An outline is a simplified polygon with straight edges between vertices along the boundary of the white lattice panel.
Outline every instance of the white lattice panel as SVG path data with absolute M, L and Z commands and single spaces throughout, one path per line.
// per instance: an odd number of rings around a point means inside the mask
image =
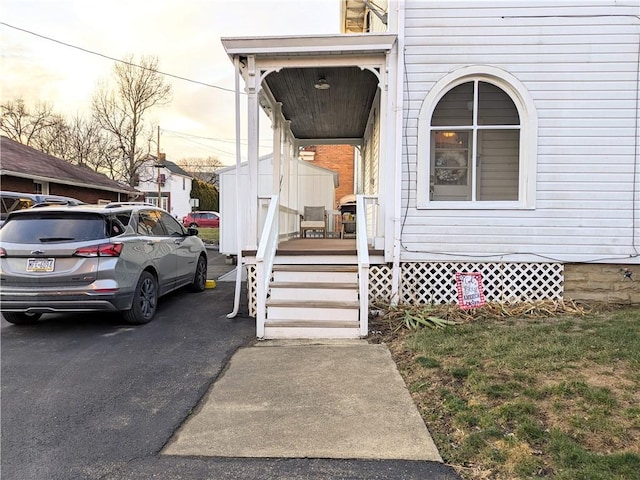
M 478 272 L 482 274 L 485 299 L 490 302 L 509 303 L 542 300 L 557 300 L 562 298 L 564 281 L 563 265 L 558 263 L 474 263 L 438 262 L 434 263 L 401 263 L 401 274 L 400 297 L 402 301 L 414 303 L 450 303 L 458 301 L 455 280 L 455 272 Z
M 371 265 L 369 271 L 369 291 L 368 298 L 370 304 L 376 301 L 386 303 L 390 303 L 392 292 L 392 268 L 386 265 Z
M 256 317 L 257 313 L 257 295 L 256 266 L 254 265 L 246 265 L 247 271 L 247 287 L 248 309 L 248 314 L 252 317 Z

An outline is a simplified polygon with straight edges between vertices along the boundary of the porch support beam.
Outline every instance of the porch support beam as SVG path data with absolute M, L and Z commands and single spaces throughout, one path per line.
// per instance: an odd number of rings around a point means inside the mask
M 247 58 L 246 84 L 248 116 L 248 153 L 248 215 L 246 244 L 245 248 L 248 250 L 257 250 L 258 234 L 258 185 L 259 151 L 258 147 L 259 137 L 259 100 L 258 96 L 259 90 L 259 73 L 256 69 L 255 55 Z
M 363 138 L 336 138 L 328 139 L 324 138 L 322 139 L 298 139 L 297 142 L 299 146 L 327 145 L 344 145 L 363 146 Z
M 319 53 L 323 52 L 329 54 L 347 52 L 385 52 L 391 49 L 396 40 L 396 33 L 374 33 L 365 35 L 344 35 L 340 34 L 328 35 L 305 36 L 253 37 L 220 38 L 228 55 L 238 55 L 308 53 L 310 52 Z
M 354 55 L 342 54 L 338 56 L 323 57 L 322 62 L 322 67 L 347 67 L 358 66 L 361 68 L 375 69 L 380 67 L 380 56 L 382 52 L 375 52 L 377 53 L 366 55 Z M 318 57 L 301 56 L 288 58 L 282 57 L 260 58 L 260 68 L 266 71 L 277 71 L 288 68 L 313 68 L 318 66 Z
M 283 151 L 283 162 L 282 169 L 283 179 L 282 183 L 283 189 L 283 193 L 281 197 L 281 204 L 282 204 L 289 208 L 296 208 L 296 204 L 292 206 L 292 190 L 290 174 L 291 160 L 291 152 L 290 139 L 291 135 L 290 128 L 290 122 L 282 118 L 282 130 L 281 145 L 280 147 Z M 288 235 L 296 229 L 295 218 L 291 219 L 289 215 L 286 215 L 285 230 L 286 234 Z M 280 104 L 280 111 L 282 106 Z
M 273 156 L 272 195 L 280 195 L 282 188 L 281 182 L 282 176 L 281 160 L 282 146 L 282 131 L 281 104 L 277 104 L 274 109 L 272 119 L 273 138 L 272 142 L 273 146 Z

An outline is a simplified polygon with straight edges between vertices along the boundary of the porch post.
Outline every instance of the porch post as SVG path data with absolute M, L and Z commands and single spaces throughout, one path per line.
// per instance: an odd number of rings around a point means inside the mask
M 289 135 L 290 122 L 283 119 L 283 123 L 281 143 L 281 147 L 283 150 L 283 167 L 282 171 L 283 177 L 283 191 L 281 203 L 290 209 L 292 201 L 290 173 L 291 161 Z M 289 237 L 296 227 L 296 221 L 297 217 L 293 217 L 287 212 L 286 219 L 286 223 L 285 232 Z M 282 106 L 280 103 L 280 113 Z
M 258 100 L 259 80 L 259 72 L 256 71 L 255 56 L 248 56 L 248 62 L 247 77 L 246 84 L 248 99 L 247 105 L 248 109 L 248 207 L 247 237 L 245 248 L 249 250 L 257 250 L 258 228 L 258 172 L 259 164 L 258 160 L 259 122 L 259 104 Z
M 281 195 L 282 162 L 281 161 L 282 144 L 281 140 L 282 132 L 281 123 L 282 125 L 281 114 L 281 104 L 277 104 L 274 108 L 272 124 L 273 132 L 273 160 L 272 191 L 272 195 Z
M 405 69 L 403 53 L 404 49 L 404 8 L 397 10 L 396 22 L 397 42 L 390 52 L 389 64 L 392 68 L 395 62 L 395 68 L 390 79 L 391 86 L 391 92 L 395 92 L 395 96 L 389 95 L 390 111 L 394 113 L 393 127 L 394 131 L 393 136 L 394 142 L 389 151 L 393 156 L 393 168 L 389 172 L 389 178 L 393 180 L 393 192 L 391 200 L 392 206 L 392 221 L 385 226 L 385 235 L 393 240 L 391 253 L 392 269 L 391 300 L 393 304 L 401 302 L 401 269 L 400 258 L 402 250 L 402 211 L 403 143 L 407 141 L 403 136 L 403 126 L 404 90 L 402 81 Z

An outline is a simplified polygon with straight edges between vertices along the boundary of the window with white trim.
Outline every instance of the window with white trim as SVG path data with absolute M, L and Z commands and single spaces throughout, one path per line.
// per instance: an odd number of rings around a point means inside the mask
M 532 207 L 535 187 L 535 150 L 537 131 L 533 103 L 514 86 L 492 76 L 467 75 L 448 80 L 438 94 L 432 92 L 425 102 L 420 113 L 418 136 L 418 177 L 417 194 L 418 208 L 504 208 Z

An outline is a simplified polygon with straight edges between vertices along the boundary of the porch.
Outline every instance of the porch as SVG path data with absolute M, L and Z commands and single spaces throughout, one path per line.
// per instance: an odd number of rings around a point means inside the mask
M 268 40 L 251 38 L 229 38 L 221 40 L 236 70 L 236 127 L 240 131 L 240 79 L 244 80 L 247 111 L 247 132 L 246 163 L 241 162 L 241 145 L 236 142 L 237 160 L 232 181 L 221 187 L 221 207 L 229 204 L 231 214 L 222 216 L 235 222 L 234 228 L 221 231 L 221 247 L 228 254 L 227 246 L 235 246 L 233 253 L 247 270 L 250 302 L 254 300 L 257 338 L 358 338 L 368 335 L 369 269 L 371 262 L 392 262 L 397 228 L 392 215 L 398 201 L 394 183 L 399 177 L 400 166 L 394 161 L 399 145 L 391 140 L 402 114 L 395 106 L 396 97 L 387 95 L 398 79 L 388 74 L 397 59 L 395 55 L 396 36 L 392 34 L 343 36 L 273 37 Z M 311 164 L 301 159 L 303 149 L 318 145 L 346 145 L 354 147 L 352 191 L 357 197 L 355 217 L 340 218 L 334 195 L 338 180 L 325 187 L 308 173 Z M 300 217 L 306 207 L 324 206 L 328 221 L 321 238 L 299 239 L 302 228 Z M 273 152 L 268 160 L 259 156 L 260 114 L 268 119 Z
M 375 241 L 373 236 L 376 214 L 375 202 L 366 202 L 364 196 L 357 196 L 356 238 L 298 238 L 295 223 L 289 224 L 286 218 L 294 216 L 287 208 L 279 205 L 278 196 L 271 196 L 262 224 L 262 232 L 257 249 L 242 251 L 242 263 L 247 266 L 250 303 L 255 298 L 255 309 L 257 336 L 261 338 L 359 338 L 367 335 L 368 321 L 369 266 L 372 261 L 383 263 L 385 252 L 374 248 Z

